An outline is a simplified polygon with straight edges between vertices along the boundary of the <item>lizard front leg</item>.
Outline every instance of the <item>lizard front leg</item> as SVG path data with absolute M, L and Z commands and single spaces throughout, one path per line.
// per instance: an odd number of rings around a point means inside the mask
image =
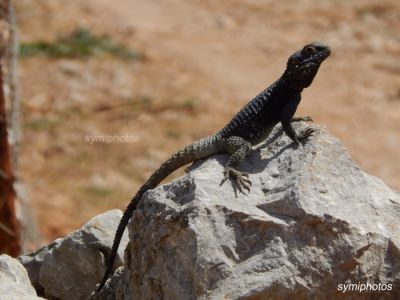
M 237 194 L 237 190 L 244 194 L 244 190 L 250 191 L 251 182 L 248 178 L 248 174 L 235 169 L 245 158 L 250 151 L 251 151 L 252 145 L 251 143 L 240 137 L 236 136 L 233 136 L 226 139 L 225 146 L 225 151 L 230 154 L 231 154 L 226 165 L 225 164 L 224 176 L 220 184 L 221 185 L 228 179 L 233 179 L 232 185 L 235 191 L 236 196 Z
M 307 138 L 315 132 L 315 128 L 311 127 L 312 126 L 309 127 L 299 134 L 296 134 L 296 133 L 291 123 L 291 122 L 302 121 L 310 121 L 309 117 L 297 118 L 293 118 L 293 114 L 294 115 L 297 108 L 297 103 L 295 102 L 290 102 L 284 106 L 281 112 L 281 122 L 284 132 L 288 135 L 290 139 L 298 145 L 300 145 L 300 140 Z

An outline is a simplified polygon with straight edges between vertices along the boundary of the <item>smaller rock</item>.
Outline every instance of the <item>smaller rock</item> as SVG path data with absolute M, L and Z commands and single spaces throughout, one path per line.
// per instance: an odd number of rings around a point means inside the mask
M 37 297 L 36 293 L 30 282 L 27 272 L 23 266 L 15 259 L 5 254 L 0 256 L 0 299 L 9 300 L 35 300 L 42 299 L 44 298 Z
M 35 289 L 38 295 L 44 295 L 44 288 L 40 285 L 39 280 L 39 276 L 43 261 L 44 256 L 55 246 L 60 244 L 61 239 L 57 239 L 50 244 L 45 246 L 41 248 L 35 252 L 17 257 L 19 261 L 25 268 L 28 273 L 29 278 L 32 285 Z
M 60 239 L 30 255 L 21 256 L 19 259 L 27 269 L 32 282 L 39 292 L 49 299 L 87 299 L 91 292 L 102 278 L 105 268 L 105 263 L 106 259 L 110 253 L 116 229 L 122 216 L 121 210 L 111 210 L 94 218 L 81 228 L 72 232 L 66 238 Z M 114 267 L 116 268 L 123 264 L 123 253 L 128 241 L 127 233 L 123 236 Z

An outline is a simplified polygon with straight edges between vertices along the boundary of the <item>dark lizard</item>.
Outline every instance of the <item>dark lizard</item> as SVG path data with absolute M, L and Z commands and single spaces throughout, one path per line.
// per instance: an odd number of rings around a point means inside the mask
M 215 134 L 197 141 L 177 152 L 162 164 L 150 177 L 138 191 L 127 207 L 118 226 L 112 248 L 108 259 L 104 276 L 94 293 L 98 293 L 103 287 L 112 270 L 118 247 L 124 231 L 134 211 L 137 207 L 145 192 L 156 187 L 160 182 L 177 169 L 192 162 L 217 154 L 226 153 L 230 155 L 225 167 L 221 186 L 226 180 L 231 179 L 234 189 L 244 193 L 244 190 L 250 191 L 251 183 L 246 173 L 240 172 L 236 168 L 245 158 L 254 145 L 258 144 L 267 138 L 275 125 L 280 122 L 284 131 L 295 144 L 300 145 L 299 141 L 313 134 L 314 130 L 311 126 L 297 135 L 290 122 L 302 120 L 310 120 L 310 118 L 293 118 L 301 98 L 301 92 L 311 84 L 322 62 L 329 56 L 331 52 L 329 47 L 319 43 L 310 43 L 289 57 L 286 69 L 281 77 L 274 83 L 258 95 L 242 108 L 224 128 Z

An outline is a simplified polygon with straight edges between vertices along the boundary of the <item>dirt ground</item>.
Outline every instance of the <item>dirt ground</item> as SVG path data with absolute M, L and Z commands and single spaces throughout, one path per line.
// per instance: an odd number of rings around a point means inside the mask
M 80 0 L 15 0 L 21 41 L 53 40 L 82 26 L 97 34 L 106 34 L 114 40 L 142 53 L 145 59 L 126 61 L 107 56 L 82 59 L 56 59 L 37 56 L 20 60 L 20 79 L 24 118 L 24 135 L 20 173 L 27 187 L 45 242 L 61 236 L 78 227 L 100 212 L 114 208 L 124 208 L 138 188 L 157 167 L 174 151 L 196 139 L 214 132 L 224 125 L 237 110 L 259 92 L 279 77 L 285 66 L 288 56 L 307 42 L 318 40 L 332 46 L 333 54 L 323 65 L 312 86 L 305 90 L 297 115 L 310 115 L 341 140 L 352 156 L 365 171 L 380 178 L 393 188 L 400 189 L 400 2 L 396 0 L 363 1 L 331 0 L 270 1 L 260 0 L 147 0 L 84 1 Z M 92 135 L 127 135 L 137 137 L 132 143 L 88 143 L 85 138 Z

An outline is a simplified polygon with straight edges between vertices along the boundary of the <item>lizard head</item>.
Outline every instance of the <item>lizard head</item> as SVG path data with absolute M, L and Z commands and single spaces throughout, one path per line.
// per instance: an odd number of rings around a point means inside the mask
M 298 88 L 305 88 L 309 86 L 312 82 L 321 64 L 331 53 L 331 51 L 329 47 L 320 43 L 314 42 L 305 46 L 300 50 L 291 55 L 289 59 L 287 64 L 287 68 L 285 74 L 288 79 L 290 83 L 294 84 Z

